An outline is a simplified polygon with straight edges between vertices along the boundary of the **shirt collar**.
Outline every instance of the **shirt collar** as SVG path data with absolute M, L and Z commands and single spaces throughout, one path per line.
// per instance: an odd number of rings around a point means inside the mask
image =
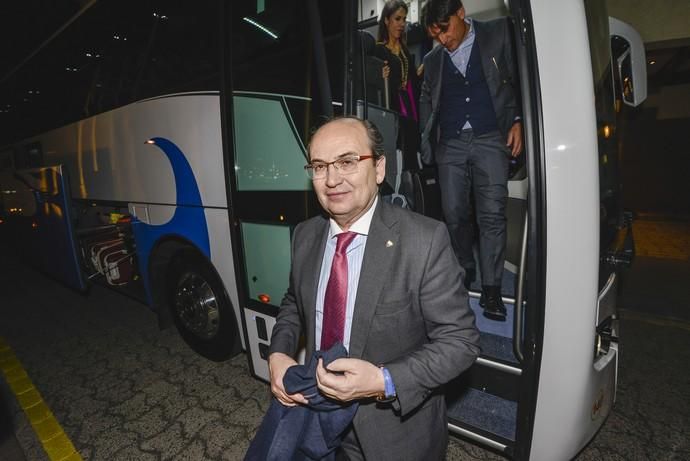
M 358 234 L 364 235 L 368 235 L 373 215 L 379 199 L 377 194 L 371 207 L 356 221 L 350 226 L 349 230 Z M 333 218 L 329 219 L 330 226 L 329 235 L 329 239 L 343 232 L 343 231 Z

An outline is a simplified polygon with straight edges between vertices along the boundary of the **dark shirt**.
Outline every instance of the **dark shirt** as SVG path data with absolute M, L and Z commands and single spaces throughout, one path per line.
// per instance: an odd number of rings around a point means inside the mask
M 414 60 L 405 46 L 401 46 L 401 53 L 405 56 L 399 56 L 390 51 L 383 43 L 376 43 L 375 56 L 382 60 L 387 61 L 390 68 L 389 83 L 390 109 L 403 113 L 416 114 L 416 109 L 418 97 L 418 84 L 416 72 L 416 68 Z M 411 84 L 412 94 L 412 100 L 411 102 L 407 90 L 403 85 L 403 67 L 406 67 L 406 81 Z M 401 110 L 401 97 L 403 105 L 405 103 L 405 111 Z

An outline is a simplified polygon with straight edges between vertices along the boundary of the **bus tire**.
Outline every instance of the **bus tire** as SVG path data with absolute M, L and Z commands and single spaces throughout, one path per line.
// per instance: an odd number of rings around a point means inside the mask
M 166 285 L 166 297 L 171 316 L 179 333 L 188 345 L 199 354 L 213 361 L 224 361 L 239 353 L 241 346 L 237 324 L 232 305 L 219 277 L 206 258 L 194 250 L 183 250 L 174 257 L 168 271 Z

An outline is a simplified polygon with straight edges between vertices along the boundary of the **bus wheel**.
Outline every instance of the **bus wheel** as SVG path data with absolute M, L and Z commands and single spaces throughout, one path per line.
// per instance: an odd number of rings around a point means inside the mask
M 181 336 L 194 351 L 211 360 L 218 361 L 226 360 L 240 351 L 239 331 L 231 303 L 218 276 L 206 259 L 193 251 L 185 251 L 173 260 L 168 276 L 167 289 L 168 304 L 175 324 Z

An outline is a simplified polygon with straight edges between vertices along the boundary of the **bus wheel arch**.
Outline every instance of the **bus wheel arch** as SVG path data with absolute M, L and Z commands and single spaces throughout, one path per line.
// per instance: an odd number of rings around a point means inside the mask
M 154 300 L 159 316 L 159 323 L 164 327 L 174 324 L 181 336 L 190 347 L 202 356 L 215 361 L 224 361 L 240 352 L 241 346 L 238 324 L 232 304 L 219 275 L 207 257 L 191 244 L 176 239 L 172 239 L 158 245 L 152 254 L 149 270 Z

